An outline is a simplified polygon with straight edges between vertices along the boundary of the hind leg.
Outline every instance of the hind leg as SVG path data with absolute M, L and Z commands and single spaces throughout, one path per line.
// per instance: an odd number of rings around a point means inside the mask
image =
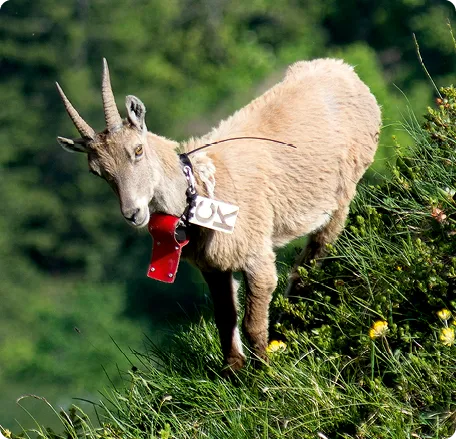
M 286 296 L 298 294 L 298 295 L 302 295 L 303 289 L 298 271 L 298 268 L 304 265 L 309 264 L 311 260 L 317 259 L 323 257 L 326 251 L 326 245 L 335 241 L 343 229 L 344 227 L 349 210 L 349 206 L 340 207 L 340 208 L 334 212 L 329 222 L 321 229 L 311 234 L 307 245 L 298 256 L 290 276 L 286 294 Z

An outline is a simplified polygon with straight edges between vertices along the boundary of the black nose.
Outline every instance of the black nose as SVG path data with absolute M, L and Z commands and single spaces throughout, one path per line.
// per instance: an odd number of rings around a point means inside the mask
M 139 208 L 134 208 L 136 209 L 130 209 L 123 212 L 123 214 L 126 220 L 127 220 L 134 223 L 136 222 L 137 216 L 140 210 Z

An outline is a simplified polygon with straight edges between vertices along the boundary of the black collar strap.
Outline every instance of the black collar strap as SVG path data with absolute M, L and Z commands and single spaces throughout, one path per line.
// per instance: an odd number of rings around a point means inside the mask
M 193 167 L 191 162 L 187 154 L 183 153 L 184 154 L 179 154 L 179 158 L 182 165 L 183 172 L 188 182 L 188 186 L 186 192 L 187 201 L 187 205 L 181 217 L 181 219 L 186 226 L 188 226 L 188 223 L 191 218 L 191 211 L 196 203 L 197 192 L 195 178 L 193 172 Z

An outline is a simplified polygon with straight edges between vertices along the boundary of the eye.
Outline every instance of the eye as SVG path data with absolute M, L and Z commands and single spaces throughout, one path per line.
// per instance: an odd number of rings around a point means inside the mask
M 143 154 L 143 146 L 141 145 L 137 145 L 135 149 L 135 157 L 138 158 L 142 156 Z

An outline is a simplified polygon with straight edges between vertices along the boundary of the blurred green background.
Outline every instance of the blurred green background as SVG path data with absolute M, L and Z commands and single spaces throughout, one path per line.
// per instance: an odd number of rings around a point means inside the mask
M 447 23 L 456 17 L 454 7 L 446 0 L 324 0 L 129 0 L 118 2 L 103 0 L 9 0 L 0 10 L 0 425 L 17 431 L 18 423 L 31 428 L 33 421 L 15 400 L 23 394 L 43 395 L 54 407 L 68 407 L 74 397 L 97 401 L 100 390 L 119 380 L 119 371 L 129 368 L 122 351 L 145 350 L 149 342 L 164 343 L 173 327 L 193 322 L 211 301 L 198 273 L 185 264 L 181 267 L 177 283 L 170 287 L 145 278 L 152 243 L 147 233 L 131 230 L 121 217 L 117 203 L 107 184 L 88 174 L 85 156 L 65 153 L 56 142 L 56 136 L 77 136 L 53 85 L 58 80 L 80 113 L 95 129 L 104 129 L 100 89 L 102 56 L 109 60 L 113 87 L 122 113 L 124 95 L 135 94 L 148 106 L 147 123 L 149 130 L 178 140 L 205 133 L 211 126 L 279 80 L 287 65 L 298 60 L 332 56 L 341 57 L 353 65 L 377 97 L 383 108 L 384 126 L 375 170 L 382 172 L 393 145 L 392 134 L 407 142 L 406 134 L 398 130 L 397 122 L 407 115 L 409 106 L 421 115 L 432 102 L 433 90 L 417 59 L 412 33 L 416 33 L 427 68 L 439 86 L 453 83 L 456 59 Z M 52 425 L 53 413 L 40 401 L 28 398 L 20 403 L 42 423 Z

